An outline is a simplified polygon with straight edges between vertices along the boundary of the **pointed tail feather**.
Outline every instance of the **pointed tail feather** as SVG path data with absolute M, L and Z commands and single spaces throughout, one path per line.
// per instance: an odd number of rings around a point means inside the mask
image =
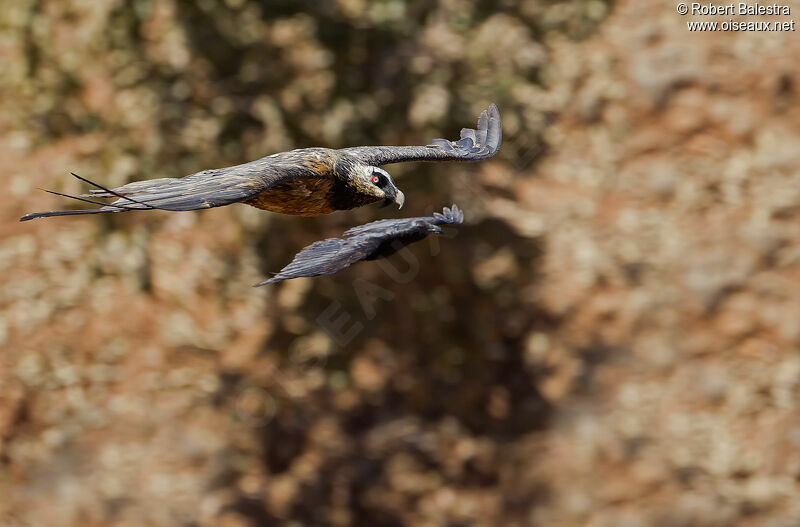
M 19 219 L 20 222 L 39 218 L 57 216 L 77 215 L 116 212 L 121 212 L 127 209 L 113 208 L 102 208 L 98 209 L 72 210 L 55 211 L 31 213 L 24 216 Z
M 284 277 L 279 274 L 277 274 L 273 277 L 253 285 L 253 287 L 259 287 L 264 285 L 271 284 L 277 282 L 279 282 L 286 279 L 288 277 Z
M 81 197 L 44 189 L 41 189 L 51 194 L 101 206 L 99 209 L 79 210 L 53 211 L 37 213 L 32 213 L 21 217 L 19 221 L 27 221 L 33 219 L 44 217 L 72 215 L 104 213 L 109 212 L 121 212 L 129 210 L 135 210 L 139 207 L 134 207 L 126 205 L 109 205 L 105 203 Z M 153 208 L 135 201 L 133 202 L 148 208 Z M 73 174 L 77 178 L 83 180 L 80 176 Z

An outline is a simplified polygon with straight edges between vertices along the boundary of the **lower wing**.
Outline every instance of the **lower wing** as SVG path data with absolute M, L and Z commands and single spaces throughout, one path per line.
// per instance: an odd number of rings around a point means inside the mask
M 329 238 L 321 241 L 315 242 L 301 250 L 294 258 L 291 263 L 286 266 L 272 278 L 256 284 L 255 287 L 273 283 L 292 278 L 333 274 L 367 257 L 380 243 L 379 239 Z

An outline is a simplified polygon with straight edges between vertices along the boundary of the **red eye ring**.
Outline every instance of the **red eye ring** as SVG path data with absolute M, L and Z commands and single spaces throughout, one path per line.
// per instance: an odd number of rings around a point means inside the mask
M 378 175 L 374 175 L 371 177 L 371 181 L 375 184 L 378 184 L 380 180 L 379 176 Z

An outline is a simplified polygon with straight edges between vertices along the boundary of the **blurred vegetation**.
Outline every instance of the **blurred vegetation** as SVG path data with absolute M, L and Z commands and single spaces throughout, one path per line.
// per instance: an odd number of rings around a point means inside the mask
M 10 2 L 2 15 L 6 45 L 21 45 L 21 52 L 0 77 L 1 91 L 14 94 L 14 104 L 4 105 L 6 137 L 31 152 L 78 136 L 97 139 L 79 148 L 78 167 L 55 167 L 47 183 L 59 189 L 74 185 L 63 177 L 71 169 L 89 174 L 109 186 L 150 177 L 179 177 L 205 168 L 234 164 L 282 150 L 315 145 L 338 147 L 363 144 L 424 144 L 430 137 L 455 137 L 460 127 L 473 125 L 479 112 L 493 101 L 501 107 L 505 126 L 504 162 L 525 169 L 544 147 L 542 132 L 565 104 L 546 94 L 547 38 L 579 39 L 591 33 L 609 9 L 604 2 L 464 1 L 423 2 L 343 0 L 333 2 L 240 0 L 64 2 Z M 265 425 L 252 428 L 260 446 L 240 451 L 274 478 L 288 470 L 308 441 L 309 429 L 335 415 L 350 442 L 381 425 L 412 418 L 421 428 L 398 444 L 371 453 L 352 446 L 324 461 L 284 515 L 304 523 L 329 524 L 337 493 L 333 481 L 346 470 L 355 500 L 346 516 L 363 525 L 398 525 L 402 510 L 367 498 L 390 457 L 406 451 L 416 463 L 440 464 L 416 444 L 425 423 L 458 423 L 475 434 L 510 438 L 545 426 L 549 409 L 523 363 L 523 340 L 532 330 L 552 324 L 531 299 L 516 294 L 535 285 L 541 247 L 499 219 L 481 218 L 487 190 L 469 179 L 473 167 L 417 165 L 394 168 L 411 203 L 404 215 L 426 214 L 456 200 L 467 211 L 470 225 L 457 234 L 410 253 L 410 263 L 399 257 L 387 268 L 363 265 L 348 275 L 290 288 L 290 301 L 277 297 L 262 308 L 270 329 L 258 346 L 262 360 L 305 387 L 300 399 L 254 365 L 220 369 L 213 405 L 236 417 L 243 393 L 260 386 L 277 413 Z M 279 269 L 302 244 L 376 217 L 377 208 L 311 220 L 275 217 L 255 219 L 251 211 L 236 212 L 242 221 L 210 284 L 198 286 L 223 306 L 237 304 L 243 292 L 225 280 L 241 281 L 251 259 L 240 251 L 255 250 L 261 275 Z M 128 269 L 142 295 L 159 295 L 160 246 L 148 233 L 164 229 L 162 216 L 98 218 L 94 244 L 105 247 L 114 239 L 135 256 Z M 244 494 L 227 506 L 257 522 L 272 523 L 275 506 Z M 489 256 L 513 248 L 514 275 L 502 278 L 490 269 L 478 277 L 470 270 Z M 347 391 L 355 367 L 374 393 L 343 408 L 334 401 Z M 465 484 L 496 485 L 498 474 L 490 465 L 465 469 Z M 214 487 L 234 487 L 247 470 L 225 464 Z M 90 275 L 112 278 L 118 270 L 89 262 Z M 326 315 L 348 317 L 346 326 L 331 325 Z M 245 326 L 210 347 L 223 347 Z M 186 298 L 175 307 L 191 304 L 192 292 Z M 246 295 L 264 295 L 263 290 L 243 291 Z M 197 344 L 187 349 L 204 350 L 209 344 Z

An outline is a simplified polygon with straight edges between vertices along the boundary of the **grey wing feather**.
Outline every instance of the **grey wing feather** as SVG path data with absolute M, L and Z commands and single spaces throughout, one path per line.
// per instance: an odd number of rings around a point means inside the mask
M 173 211 L 188 211 L 222 206 L 245 200 L 258 194 L 268 188 L 265 181 L 257 176 L 246 174 L 225 173 L 223 169 L 204 171 L 181 178 L 168 178 L 146 181 L 135 182 L 113 190 L 120 195 L 130 195 L 132 199 L 120 198 L 110 204 L 111 207 L 122 205 L 132 209 L 145 209 L 149 207 Z M 99 190 L 89 195 L 93 197 L 110 197 L 113 195 Z
M 474 143 L 478 141 L 477 140 L 476 131 L 473 129 L 464 128 L 461 130 L 460 137 L 463 139 L 467 138 L 472 140 Z
M 369 232 L 385 232 L 386 230 L 401 224 L 418 219 L 419 218 L 402 218 L 400 219 L 389 219 L 379 220 L 351 228 L 343 233 L 343 237 L 350 237 Z
M 452 208 L 444 207 L 443 213 L 434 213 L 433 215 L 436 221 L 432 222 L 438 224 L 462 224 L 464 219 L 463 211 L 458 208 L 457 205 L 453 204 Z
M 372 232 L 373 233 L 380 233 L 386 238 L 399 234 L 411 227 L 418 221 L 423 221 L 439 225 L 444 224 L 459 224 L 463 223 L 464 216 L 462 211 L 454 204 L 452 208 L 444 207 L 443 213 L 434 212 L 433 216 L 378 220 L 366 224 L 351 228 L 343 233 L 343 237 L 350 237 Z
M 432 139 L 427 146 L 367 146 L 346 148 L 341 151 L 357 157 L 364 163 L 375 166 L 408 161 L 436 160 L 477 161 L 493 157 L 500 148 L 502 141 L 502 123 L 497 105 L 491 104 L 489 108 L 481 113 L 478 122 L 477 129 L 462 129 L 459 140 L 455 141 L 439 138 Z
M 415 233 L 420 233 L 419 229 L 427 223 L 436 225 L 447 224 L 459 224 L 463 222 L 463 212 L 454 204 L 451 208 L 445 207 L 442 213 L 436 213 L 432 216 L 381 220 L 376 221 L 352 228 L 345 232 L 342 238 L 331 238 L 316 242 L 302 249 L 289 264 L 273 277 L 257 284 L 256 287 L 293 278 L 315 276 L 335 273 L 361 260 L 375 257 L 374 252 L 384 244 L 393 242 Z M 430 233 L 423 231 L 416 240 L 422 239 Z
M 255 285 L 255 287 L 293 278 L 315 276 L 335 273 L 365 258 L 380 242 L 379 240 L 330 238 L 312 244 L 306 247 L 297 254 L 291 263 L 286 266 L 276 275 L 272 278 Z

